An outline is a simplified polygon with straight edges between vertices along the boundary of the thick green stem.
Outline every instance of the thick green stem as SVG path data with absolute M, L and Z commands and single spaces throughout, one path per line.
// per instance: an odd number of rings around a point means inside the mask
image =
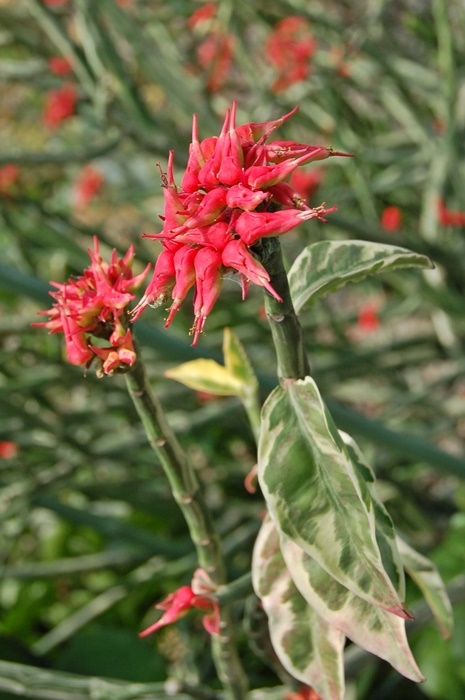
M 199 563 L 217 586 L 225 585 L 225 573 L 219 538 L 216 533 L 210 513 L 204 501 L 196 475 L 167 421 L 162 408 L 147 379 L 142 362 L 139 359 L 126 375 L 128 389 L 145 429 L 149 442 L 159 458 L 172 489 L 173 495 L 183 513 L 196 549 Z M 232 700 L 243 700 L 246 693 L 246 682 L 234 642 L 230 608 L 227 604 L 220 607 L 220 635 L 212 635 L 212 651 L 219 678 L 223 684 L 228 697 Z
M 310 375 L 311 371 L 303 340 L 302 329 L 294 308 L 291 298 L 287 275 L 284 267 L 279 238 L 267 239 L 261 257 L 262 262 L 270 277 L 271 287 L 283 298 L 281 303 L 267 292 L 265 294 L 265 307 L 276 351 L 278 364 L 278 376 L 281 381 L 287 379 L 298 379 Z

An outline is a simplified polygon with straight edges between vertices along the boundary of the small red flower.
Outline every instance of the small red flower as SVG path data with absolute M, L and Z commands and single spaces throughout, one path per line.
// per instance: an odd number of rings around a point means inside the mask
M 187 25 L 189 29 L 193 29 L 199 25 L 214 18 L 217 12 L 217 7 L 215 2 L 207 2 L 200 7 L 189 17 L 187 21 Z
M 51 72 L 57 75 L 64 75 L 69 74 L 72 70 L 72 66 L 68 59 L 62 56 L 56 56 L 48 58 L 48 65 Z
M 104 182 L 103 174 L 97 169 L 87 164 L 80 172 L 76 180 L 74 188 L 74 203 L 77 208 L 82 208 L 88 205 L 100 191 Z
M 402 212 L 397 206 L 391 205 L 392 206 L 385 207 L 381 215 L 380 223 L 383 229 L 388 232 L 393 232 L 397 231 L 400 227 L 402 223 Z
M 444 226 L 463 227 L 465 226 L 465 212 L 458 210 L 451 210 L 446 207 L 444 202 L 441 198 L 438 202 L 438 219 L 440 224 Z
M 200 44 L 197 49 L 196 54 L 198 65 L 206 71 L 207 77 L 206 86 L 208 91 L 211 93 L 217 92 L 223 86 L 225 79 L 229 73 L 231 68 L 235 39 L 233 35 L 219 30 L 213 30 Z
M 170 151 L 167 174 L 162 174 L 165 207 L 162 232 L 143 236 L 162 241 L 164 249 L 155 266 L 153 277 L 143 297 L 134 310 L 135 320 L 148 305 L 160 306 L 171 292 L 172 301 L 166 322 L 167 328 L 191 287 L 195 286 L 194 307 L 195 320 L 191 332 L 195 346 L 218 296 L 224 275 L 230 271 L 239 275 L 244 298 L 250 281 L 261 286 L 280 301 L 270 282 L 269 275 L 254 253 L 253 245 L 263 237 L 281 235 L 310 219 L 324 220 L 324 215 L 334 211 L 335 207 L 309 207 L 298 192 L 285 181 L 301 165 L 339 155 L 348 155 L 325 147 L 280 140 L 267 143 L 273 131 L 294 114 L 297 108 L 277 120 L 236 126 L 236 103 L 227 111 L 220 135 L 199 140 L 196 115 L 193 119 L 192 138 L 187 166 L 179 189 L 174 180 L 174 154 Z
M 135 254 L 132 245 L 123 258 L 117 258 L 116 250 L 112 252 L 110 263 L 105 262 L 100 255 L 98 241 L 95 236 L 94 241 L 94 250 L 88 250 L 92 263 L 80 277 L 70 279 L 64 284 L 52 282 L 57 291 L 49 293 L 56 301 L 50 310 L 38 312 L 42 315 L 49 315 L 49 321 L 31 324 L 35 326 L 48 328 L 51 333 L 64 333 L 67 358 L 71 364 L 89 366 L 94 361 L 98 362 L 98 374 L 111 374 L 115 371 L 133 365 L 136 359 L 131 332 L 127 327 L 128 312 L 126 308 L 135 297 L 132 293 L 142 282 L 149 269 L 150 265 L 139 275 L 133 276 L 132 265 Z
M 10 441 L 0 441 L 0 459 L 9 459 L 15 457 L 18 453 L 19 449 L 18 445 L 14 442 Z
M 320 186 L 323 179 L 323 169 L 316 168 L 310 171 L 296 170 L 290 175 L 289 183 L 293 190 L 299 194 L 304 201 L 308 202 L 316 192 Z
M 366 333 L 370 333 L 376 331 L 380 326 L 380 322 L 378 316 L 378 307 L 372 302 L 368 300 L 361 308 L 358 315 L 357 328 Z
M 291 85 L 299 82 L 307 78 L 310 72 L 310 60 L 316 49 L 316 43 L 307 21 L 304 17 L 292 16 L 279 21 L 275 26 L 265 45 L 265 55 L 278 72 L 277 76 L 271 88 L 274 93 L 281 92 Z
M 160 619 L 139 634 L 139 637 L 144 637 L 156 631 L 162 627 L 173 623 L 185 616 L 192 609 L 199 609 L 207 613 L 203 616 L 202 623 L 208 634 L 220 634 L 220 612 L 218 602 L 211 596 L 215 588 L 206 574 L 201 570 L 196 570 L 191 586 L 183 586 L 172 593 L 154 607 L 164 611 Z
M 18 166 L 12 163 L 8 163 L 0 167 L 0 195 L 9 193 L 16 182 L 19 176 L 20 170 Z
M 43 116 L 43 120 L 46 126 L 53 129 L 57 127 L 62 122 L 72 117 L 75 113 L 76 105 L 78 97 L 75 89 L 72 84 L 66 84 L 60 88 L 50 91 L 47 96 L 45 110 Z
M 320 695 L 314 690 L 310 687 L 306 686 L 302 686 L 298 691 L 290 692 L 286 692 L 284 695 L 284 700 L 321 700 Z

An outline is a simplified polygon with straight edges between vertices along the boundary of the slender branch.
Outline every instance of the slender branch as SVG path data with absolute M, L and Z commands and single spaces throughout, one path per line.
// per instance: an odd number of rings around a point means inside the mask
M 286 272 L 284 267 L 279 239 L 274 237 L 269 239 L 262 239 L 262 250 L 258 251 L 261 255 L 261 260 L 270 277 L 271 286 L 281 296 L 282 302 L 278 301 L 266 291 L 265 296 L 265 308 L 270 326 L 278 360 L 278 374 L 280 381 L 290 378 L 294 379 L 303 378 L 311 373 L 309 361 L 306 353 L 301 326 L 293 306 Z
M 196 548 L 199 564 L 208 574 L 214 583 L 220 586 L 225 584 L 225 573 L 219 538 L 216 533 L 210 513 L 204 501 L 196 475 L 188 461 L 187 457 L 167 422 L 162 408 L 147 379 L 142 363 L 139 359 L 126 375 L 127 386 L 132 399 L 143 424 L 149 441 L 160 460 L 171 487 L 175 499 L 184 515 L 193 542 Z M 220 608 L 220 635 L 212 635 L 212 646 L 213 656 L 219 677 L 229 698 L 233 700 L 243 700 L 246 692 L 246 681 L 234 643 L 233 628 L 229 606 L 225 605 Z

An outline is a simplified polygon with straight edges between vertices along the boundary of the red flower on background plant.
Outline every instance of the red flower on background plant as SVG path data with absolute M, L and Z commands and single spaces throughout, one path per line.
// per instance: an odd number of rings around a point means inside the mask
M 81 170 L 76 180 L 74 187 L 74 203 L 77 208 L 82 208 L 88 205 L 100 191 L 104 182 L 103 173 L 91 165 L 86 165 Z
M 323 170 L 320 168 L 316 168 L 308 171 L 300 170 L 296 170 L 290 175 L 289 183 L 292 188 L 296 192 L 308 203 L 308 202 L 316 192 L 320 186 L 323 179 Z
M 377 305 L 370 301 L 367 301 L 361 308 L 358 315 L 357 328 L 365 333 L 370 333 L 376 331 L 380 326 L 380 322 L 378 316 L 378 309 Z
M 206 85 L 209 92 L 216 92 L 221 88 L 231 68 L 235 39 L 233 35 L 228 33 L 222 23 L 216 18 L 218 7 L 215 2 L 207 2 L 199 8 L 188 18 L 187 23 L 188 28 L 204 34 L 204 37 L 196 49 L 196 64 L 205 71 L 207 76 Z
M 220 612 L 218 602 L 212 597 L 215 587 L 207 575 L 203 570 L 199 569 L 194 574 L 191 586 L 183 586 L 167 596 L 164 600 L 154 606 L 155 608 L 164 611 L 160 619 L 139 634 L 139 637 L 145 637 L 163 627 L 173 623 L 180 619 L 193 609 L 200 609 L 206 613 L 201 620 L 206 631 L 210 634 L 220 634 Z
M 464 211 L 448 209 L 442 199 L 439 199 L 438 204 L 438 219 L 440 224 L 446 226 L 461 227 L 465 226 L 465 213 Z
M 397 231 L 400 227 L 402 223 L 402 211 L 396 206 L 392 205 L 384 208 L 382 212 L 380 222 L 381 226 L 385 231 L 389 232 L 393 232 Z
M 265 45 L 265 55 L 278 72 L 278 76 L 271 87 L 272 91 L 276 93 L 281 92 L 291 85 L 299 82 L 307 78 L 310 72 L 310 60 L 316 49 L 316 43 L 307 21 L 304 17 L 292 16 L 279 21 L 275 26 Z
M 56 300 L 50 310 L 37 312 L 41 315 L 49 315 L 49 321 L 31 324 L 35 326 L 48 328 L 51 333 L 64 333 L 67 358 L 71 364 L 90 366 L 94 360 L 98 363 L 97 374 L 111 374 L 115 371 L 133 365 L 136 359 L 131 332 L 127 327 L 128 305 L 135 297 L 132 292 L 139 287 L 147 273 L 150 265 L 139 275 L 133 277 L 132 266 L 134 255 L 134 250 L 132 245 L 123 258 L 118 258 L 114 249 L 109 264 L 100 257 L 98 241 L 94 236 L 94 249 L 88 251 L 91 259 L 91 265 L 76 279 L 70 278 L 65 284 L 50 282 L 58 290 L 49 294 Z
M 320 696 L 315 690 L 310 687 L 306 686 L 301 686 L 298 691 L 285 692 L 284 696 L 284 700 L 321 700 Z
M 12 163 L 8 163 L 0 167 L 0 194 L 6 194 L 11 191 L 12 187 L 16 182 L 19 176 L 20 170 L 18 166 Z
M 14 457 L 18 454 L 19 449 L 17 443 L 10 441 L 0 441 L 0 459 L 10 459 Z
M 195 286 L 193 340 L 195 346 L 220 292 L 223 277 L 227 272 L 239 273 L 244 298 L 250 281 L 260 285 L 276 298 L 281 299 L 271 286 L 269 274 L 255 256 L 253 247 L 261 238 L 281 235 L 310 219 L 324 220 L 323 216 L 337 208 L 309 207 L 298 193 L 285 181 L 300 165 L 338 155 L 351 155 L 333 151 L 329 148 L 281 140 L 266 143 L 273 131 L 293 115 L 298 107 L 279 119 L 236 126 L 236 103 L 227 111 L 221 134 L 199 141 L 196 114 L 193 120 L 192 142 L 190 146 L 188 163 L 179 188 L 174 181 L 173 168 L 174 152 L 170 151 L 167 175 L 162 174 L 165 203 L 163 232 L 143 236 L 161 241 L 164 248 L 156 263 L 153 276 L 141 300 L 134 310 L 134 320 L 150 305 L 161 306 L 171 293 L 172 301 L 165 327 L 169 325 L 191 287 Z
M 68 59 L 62 56 L 54 56 L 49 58 L 47 62 L 49 67 L 50 71 L 56 75 L 64 75 L 69 74 L 72 70 L 72 66 Z
M 75 113 L 78 96 L 75 87 L 71 84 L 66 84 L 59 88 L 51 91 L 47 94 L 45 110 L 43 116 L 43 121 L 47 127 L 54 129 L 62 122 L 72 117 Z

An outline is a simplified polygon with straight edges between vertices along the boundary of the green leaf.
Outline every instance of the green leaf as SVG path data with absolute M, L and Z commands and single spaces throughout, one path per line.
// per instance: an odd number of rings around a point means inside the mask
M 402 617 L 408 617 L 404 610 L 398 593 L 385 570 L 376 537 L 375 509 L 370 491 L 360 474 L 359 467 L 353 463 L 312 378 L 288 383 L 274 390 L 264 405 L 258 453 L 258 470 L 260 483 L 272 517 L 280 531 L 296 543 L 311 556 L 334 578 L 358 596 Z
M 420 554 L 400 538 L 396 538 L 400 554 L 405 568 L 410 576 L 421 590 L 434 616 L 441 634 L 445 640 L 451 636 L 453 627 L 453 613 L 451 604 L 443 581 L 435 565 L 428 559 Z
M 345 637 L 341 632 L 329 626 L 308 604 L 300 594 L 291 579 L 280 550 L 278 533 L 271 519 L 267 516 L 257 538 L 253 554 L 252 573 L 254 588 L 261 600 L 269 621 L 269 630 L 273 647 L 279 659 L 288 672 L 302 682 L 313 687 L 326 700 L 342 700 L 344 692 L 343 652 Z
M 411 652 L 407 639 L 404 620 L 397 616 L 364 600 L 351 592 L 330 576 L 316 561 L 310 557 L 297 545 L 289 539 L 281 537 L 281 550 L 294 583 L 301 594 L 321 618 L 328 624 L 340 631 L 360 647 L 387 661 L 400 673 L 413 681 L 420 682 L 424 680 Z
M 194 390 L 207 392 L 218 395 L 240 395 L 242 384 L 240 380 L 233 375 L 231 371 L 213 360 L 200 358 L 180 365 L 165 372 L 165 376 L 175 380 Z
M 407 267 L 433 268 L 429 258 L 400 247 L 378 243 L 354 240 L 347 241 L 321 241 L 307 246 L 293 263 L 288 275 L 292 298 L 297 313 L 306 305 L 349 282 L 354 282 L 379 272 Z

